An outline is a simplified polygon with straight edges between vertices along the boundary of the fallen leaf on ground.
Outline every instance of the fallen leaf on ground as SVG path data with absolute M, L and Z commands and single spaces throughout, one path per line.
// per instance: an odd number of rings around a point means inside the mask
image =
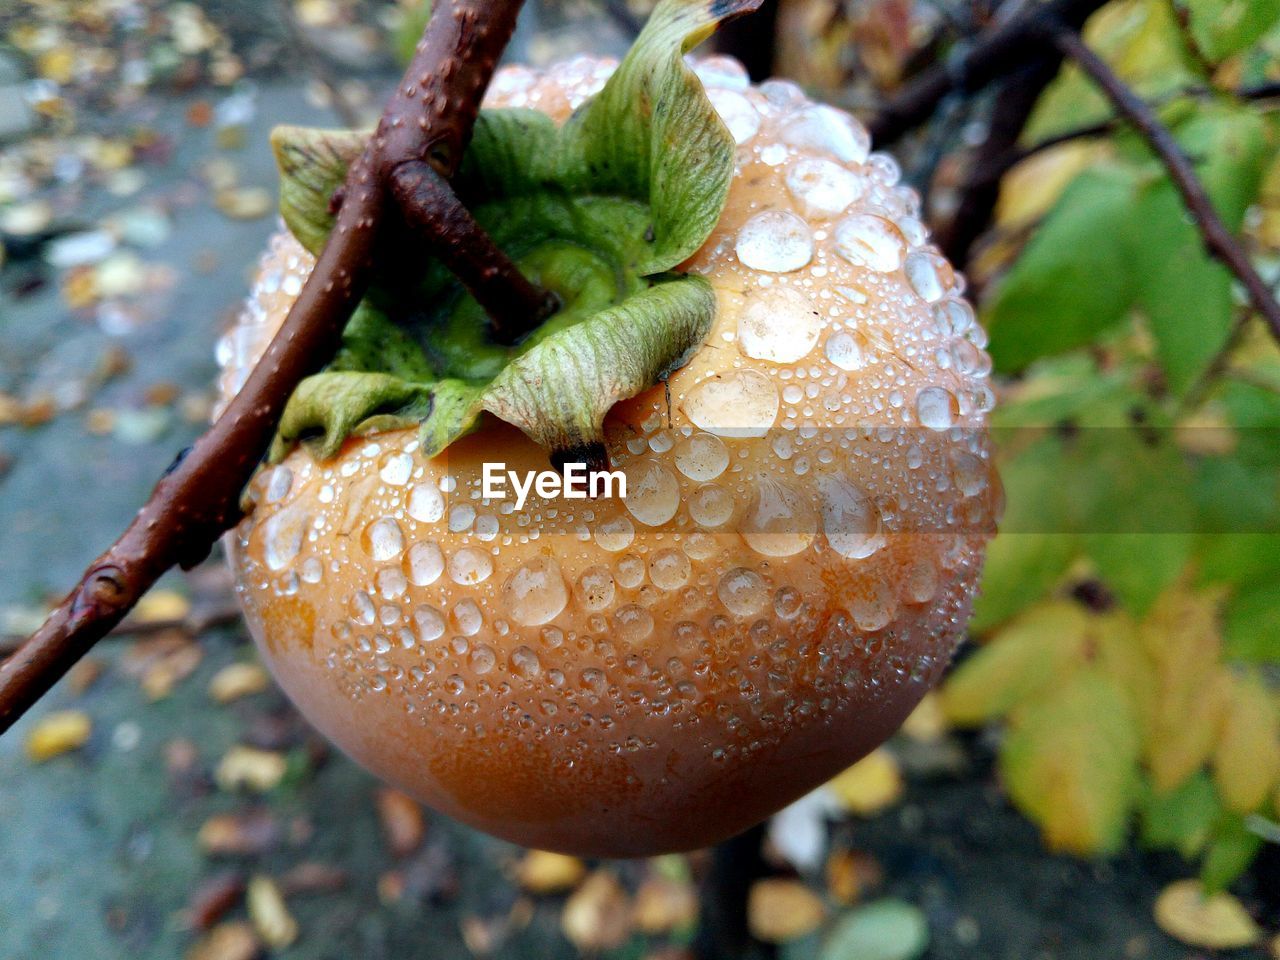
M 221 923 L 194 944 L 186 953 L 186 960 L 253 960 L 260 955 L 261 944 L 251 925 L 242 921 Z
M 577 886 L 586 874 L 586 865 L 578 858 L 548 851 L 529 850 L 516 867 L 516 878 L 521 887 L 532 893 L 545 895 L 567 891 Z
M 221 704 L 225 704 L 244 697 L 265 691 L 270 685 L 269 675 L 262 666 L 252 663 L 233 663 L 219 670 L 210 681 L 209 692 L 212 699 Z
M 607 870 L 597 870 L 567 899 L 561 918 L 562 933 L 582 952 L 592 952 L 616 948 L 626 941 L 630 933 L 631 917 L 631 905 L 628 896 L 613 873 Z
M 28 757 L 34 762 L 42 762 L 67 752 L 80 748 L 88 739 L 92 730 L 92 724 L 88 715 L 82 711 L 54 711 L 39 719 L 27 737 L 26 750 Z
M 255 792 L 266 792 L 278 785 L 287 771 L 287 760 L 283 754 L 239 745 L 231 748 L 220 761 L 215 774 L 215 780 L 221 789 L 228 792 L 245 789 Z
M 377 793 L 376 804 L 385 840 L 392 854 L 399 859 L 407 856 L 420 846 L 425 835 L 425 823 L 420 805 L 406 794 L 390 788 L 382 788 Z
M 751 887 L 748 903 L 748 925 L 753 936 L 766 943 L 783 943 L 811 933 L 824 919 L 825 909 L 821 899 L 801 882 L 787 879 L 766 879 L 757 882 Z
M 646 880 L 637 891 L 634 904 L 634 922 L 637 929 L 646 934 L 656 935 L 691 926 L 697 921 L 699 903 L 697 893 L 692 884 L 673 880 L 662 876 L 654 876 Z
M 904 790 L 904 784 L 898 760 L 886 749 L 880 747 L 829 782 L 828 787 L 845 810 L 859 816 L 874 816 L 899 800 Z
M 1189 945 L 1212 950 L 1238 949 L 1254 944 L 1260 939 L 1261 932 L 1239 901 L 1231 894 L 1222 892 L 1206 897 L 1199 880 L 1187 879 L 1169 884 L 1160 894 L 1154 905 L 1154 917 L 1161 930 L 1178 940 Z
M 273 949 L 282 949 L 290 945 L 297 939 L 299 932 L 298 924 L 289 912 L 278 887 L 269 877 L 258 875 L 249 880 L 246 897 L 249 914 L 255 929 L 266 944 Z

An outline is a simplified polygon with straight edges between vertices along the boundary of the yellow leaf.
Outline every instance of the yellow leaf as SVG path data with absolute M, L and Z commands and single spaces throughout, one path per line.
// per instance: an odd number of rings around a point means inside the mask
M 1280 774 L 1280 721 L 1269 690 L 1256 675 L 1233 678 L 1213 759 L 1213 776 L 1226 808 L 1238 813 L 1252 813 L 1265 803 Z
M 270 948 L 280 950 L 292 944 L 300 934 L 297 922 L 289 912 L 279 888 L 273 880 L 263 875 L 256 875 L 249 880 L 246 892 L 246 904 L 250 918 L 257 933 Z
M 1198 880 L 1188 879 L 1171 883 L 1161 893 L 1154 904 L 1154 916 L 1157 924 L 1164 932 L 1188 945 L 1213 950 L 1239 949 L 1257 942 L 1260 936 L 1260 930 L 1235 897 L 1225 891 L 1206 898 Z
M 1140 745 L 1132 708 L 1112 678 L 1094 666 L 1076 675 L 1072 680 L 1015 712 L 1000 757 L 1000 768 L 1014 803 L 1040 824 L 1050 849 L 1085 855 L 1114 850 L 1122 842 L 1128 817 L 1137 798 Z
M 1030 609 L 1004 628 L 955 670 L 942 690 L 942 705 L 947 718 L 958 724 L 976 725 L 1006 713 L 1018 704 L 1063 681 L 1075 665 L 1083 662 L 1090 615 L 1076 603 L 1049 602 Z
M 88 715 L 81 711 L 60 711 L 47 714 L 38 721 L 29 734 L 26 743 L 27 756 L 34 762 L 42 762 L 69 751 L 80 748 L 88 739 L 93 727 Z
M 784 879 L 767 879 L 756 882 L 751 888 L 748 903 L 748 925 L 753 936 L 766 943 L 781 943 L 801 937 L 815 929 L 823 921 L 825 909 L 820 898 L 799 881 Z
M 1002 182 L 995 214 L 996 224 L 1006 230 L 1016 230 L 1045 216 L 1077 174 L 1095 163 L 1100 153 L 1107 149 L 1103 143 L 1079 140 L 1070 142 L 1038 152 L 1020 163 L 1006 174 Z
M 135 607 L 133 617 L 136 621 L 143 622 L 176 621 L 186 617 L 190 610 L 190 601 L 182 594 L 172 590 L 156 589 L 145 594 Z
M 1174 715 L 1162 706 L 1151 728 L 1147 741 L 1147 761 L 1155 788 L 1161 792 L 1175 789 L 1210 759 L 1221 723 L 1228 693 L 1229 677 L 1220 666 L 1215 665 L 1202 675 L 1202 688 L 1191 698 L 1182 700 L 1182 714 Z
M 925 695 L 902 725 L 901 732 L 910 739 L 924 743 L 936 742 L 946 734 L 948 726 L 947 719 L 942 707 L 940 696 L 932 691 Z
M 592 953 L 616 948 L 625 942 L 630 932 L 632 915 L 629 898 L 614 874 L 607 870 L 597 870 L 567 899 L 561 919 L 562 932 L 580 951 Z
M 886 748 L 881 747 L 835 777 L 827 785 L 843 808 L 848 812 L 861 816 L 873 816 L 896 802 L 902 795 L 904 784 L 898 761 Z
M 522 888 L 536 894 L 549 894 L 565 891 L 576 887 L 586 874 L 586 867 L 582 860 L 575 857 L 549 851 L 529 850 L 516 868 L 516 879 Z

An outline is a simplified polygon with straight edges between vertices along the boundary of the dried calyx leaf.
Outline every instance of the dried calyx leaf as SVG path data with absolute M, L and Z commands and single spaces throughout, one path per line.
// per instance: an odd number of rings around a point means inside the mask
M 278 459 L 298 440 L 312 440 L 316 454 L 329 457 L 352 435 L 421 424 L 423 454 L 432 456 L 473 428 L 484 411 L 514 424 L 550 452 L 553 462 L 582 461 L 604 465 L 603 420 L 611 406 L 648 388 L 684 363 L 705 338 L 715 313 L 715 297 L 704 279 L 671 272 L 699 248 L 719 221 L 733 173 L 734 142 L 682 55 L 726 18 L 753 9 L 760 0 L 661 0 L 635 45 L 603 89 L 560 127 L 537 110 L 483 110 L 453 187 L 480 224 L 530 279 L 558 295 L 562 309 L 513 346 L 493 342 L 480 307 L 428 253 L 406 255 L 387 268 L 346 329 L 342 352 L 326 370 L 302 382 L 287 407 L 272 454 Z M 330 200 L 366 142 L 360 133 L 280 128 L 272 138 L 282 176 L 281 205 L 286 224 L 304 246 L 318 253 L 334 223 Z

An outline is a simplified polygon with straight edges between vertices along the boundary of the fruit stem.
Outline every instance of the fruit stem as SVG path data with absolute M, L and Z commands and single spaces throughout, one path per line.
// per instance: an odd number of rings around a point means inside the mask
M 413 160 L 400 165 L 391 172 L 390 187 L 410 228 L 430 242 L 437 257 L 467 288 L 489 317 L 491 338 L 502 344 L 513 344 L 553 313 L 559 306 L 558 298 L 529 281 L 480 226 L 443 177 L 428 162 Z
M 94 563 L 43 625 L 0 666 L 0 735 L 13 725 L 65 672 L 118 623 L 164 572 L 176 564 L 188 569 L 205 558 L 220 535 L 241 519 L 240 496 L 269 446 L 286 403 L 301 379 L 321 369 L 336 354 L 346 323 L 369 285 L 382 226 L 391 210 L 390 178 L 404 163 L 426 162 L 445 180 L 454 175 L 470 138 L 485 88 L 511 36 L 522 0 L 437 0 L 413 58 L 363 154 L 349 169 L 335 225 L 314 269 L 273 340 L 236 397 L 189 451 L 180 454 L 129 527 Z M 434 225 L 413 214 L 439 251 L 452 237 L 445 225 Z

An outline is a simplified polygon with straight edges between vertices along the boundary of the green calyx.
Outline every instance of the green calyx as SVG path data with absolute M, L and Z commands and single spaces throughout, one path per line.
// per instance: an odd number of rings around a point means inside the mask
M 517 426 L 559 461 L 603 462 L 603 419 L 613 404 L 646 390 L 683 364 L 706 337 L 715 313 L 715 296 L 704 278 L 672 272 L 701 246 L 720 218 L 733 172 L 734 143 L 682 56 L 725 18 L 758 6 L 758 0 L 662 0 L 630 52 L 602 90 L 560 127 L 538 111 L 518 109 L 482 110 L 453 188 L 481 225 L 529 278 L 559 296 L 561 309 L 513 346 L 492 341 L 482 309 L 429 252 L 409 252 L 384 271 L 347 326 L 342 348 L 329 367 L 299 384 L 283 415 L 271 457 L 280 458 L 298 441 L 307 441 L 320 458 L 334 455 L 348 436 L 419 425 L 424 455 L 433 456 L 474 427 L 485 411 Z M 282 176 L 280 209 L 290 230 L 313 254 L 321 251 L 334 222 L 329 201 L 368 138 L 357 132 L 279 128 L 272 137 Z

